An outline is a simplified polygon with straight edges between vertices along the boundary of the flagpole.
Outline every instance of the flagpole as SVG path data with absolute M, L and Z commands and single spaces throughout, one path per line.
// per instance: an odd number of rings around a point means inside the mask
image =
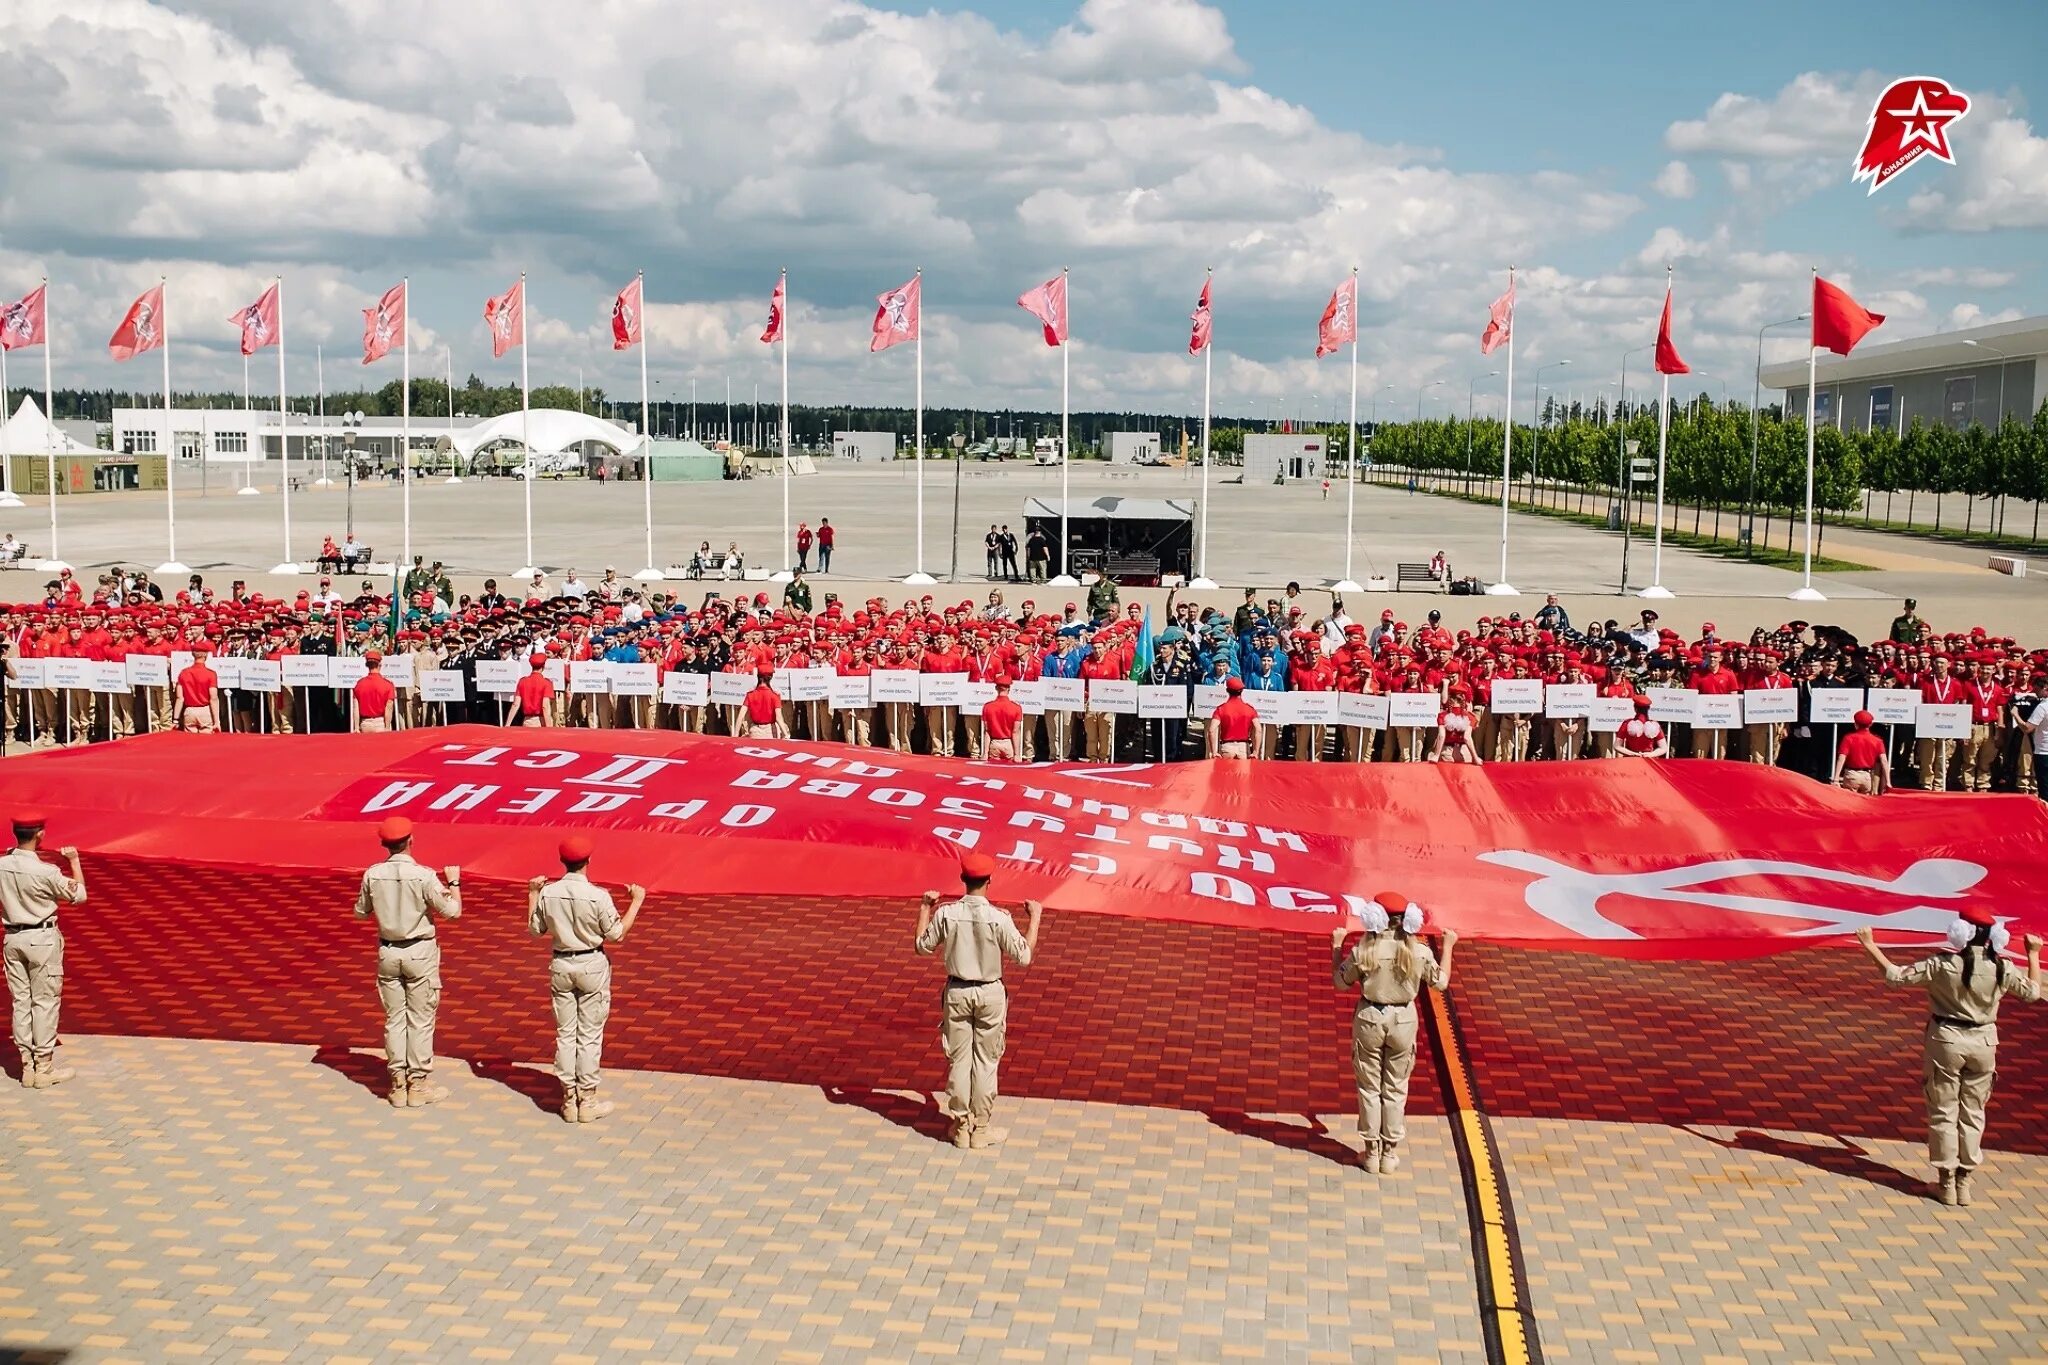
M 1499 580 L 1486 588 L 1487 595 L 1502 596 L 1520 595 L 1508 579 L 1509 500 L 1511 479 L 1512 413 L 1515 329 L 1513 311 L 1513 295 L 1515 267 L 1511 265 L 1509 287 L 1510 306 L 1508 324 L 1506 380 L 1503 427 L 1503 466 L 1501 496 L 1500 566 Z
M 1814 540 L 1815 430 L 1818 347 L 1813 344 L 1811 331 L 1809 341 L 1809 382 L 1807 388 L 1805 483 L 1805 526 L 1804 569 L 1802 586 L 1789 595 L 1793 601 L 1825 601 L 1825 596 L 1812 586 L 1812 567 Z M 1817 280 L 1817 268 L 1812 272 Z
M 58 545 L 57 487 L 55 464 L 56 445 L 54 431 L 54 419 L 50 410 L 53 396 L 52 365 L 53 330 L 49 322 L 47 277 L 43 277 L 44 318 L 45 426 L 44 438 L 49 499 L 50 539 L 48 559 L 39 567 L 43 570 L 55 572 L 67 567 L 60 557 Z
M 937 582 L 924 570 L 924 489 L 922 333 L 921 267 L 914 272 L 914 280 L 918 285 L 919 314 L 915 346 L 915 382 L 914 459 L 916 463 L 916 482 L 915 505 L 917 523 L 915 538 L 915 571 L 903 581 L 907 585 L 923 586 Z
M 283 526 L 283 560 L 271 570 L 273 574 L 290 576 L 303 573 L 302 567 L 294 561 L 292 553 L 288 427 L 282 293 L 282 283 L 280 275 L 276 280 L 278 324 L 277 347 L 278 381 L 278 411 L 280 427 L 280 489 Z
M 1361 589 L 1353 579 L 1354 528 L 1357 443 L 1358 352 L 1359 348 L 1357 317 L 1359 268 L 1354 266 L 1352 285 L 1353 334 L 1351 352 L 1349 431 L 1349 457 L 1347 465 L 1346 523 L 1343 578 L 1333 586 L 1332 592 L 1357 592 Z
M 652 509 L 653 443 L 649 402 L 645 287 L 644 270 L 638 273 L 640 377 L 644 450 L 643 490 L 646 549 L 646 567 L 634 577 L 642 581 L 660 581 L 664 575 L 655 561 Z
M 1207 567 L 1209 492 L 1212 388 L 1213 307 L 1210 314 L 1210 334 L 1203 345 L 1204 365 L 1204 398 L 1202 420 L 1202 474 L 1199 557 L 1197 577 L 1189 586 L 1196 589 L 1213 589 L 1217 585 L 1208 577 Z M 1213 279 L 1213 268 L 1208 268 L 1205 277 L 1205 297 L 1208 292 L 1208 282 Z
M 316 365 L 317 423 L 320 429 L 321 468 L 320 477 L 312 486 L 324 488 L 332 486 L 332 481 L 328 476 L 328 437 L 325 425 L 324 396 L 324 344 L 316 344 Z
M 410 445 L 410 304 L 409 277 L 401 277 L 404 294 L 405 325 L 402 329 L 402 372 L 401 387 L 402 415 L 400 457 L 402 492 L 403 546 L 400 564 L 405 567 L 401 572 L 408 571 L 412 559 L 410 505 L 411 476 Z
M 1062 297 L 1066 304 L 1068 326 L 1060 344 L 1062 363 L 1061 480 L 1060 545 L 1060 573 L 1049 580 L 1048 586 L 1078 587 L 1079 580 L 1072 572 L 1070 563 L 1071 543 L 1068 526 L 1070 447 L 1070 376 L 1069 349 L 1071 337 L 1071 307 L 1070 292 L 1066 287 L 1068 272 L 1063 266 L 1061 274 Z
M 1669 598 L 1674 595 L 1661 584 L 1661 556 L 1664 526 L 1668 431 L 1669 423 L 1669 374 L 1663 374 L 1660 399 L 1659 442 L 1657 473 L 1656 520 L 1653 547 L 1653 583 L 1637 595 L 1643 598 Z
M 532 545 L 532 494 L 534 474 L 534 454 L 530 439 L 530 385 L 529 352 L 526 338 L 525 313 L 527 301 L 524 291 L 525 273 L 521 273 L 520 280 L 521 361 L 523 474 L 525 540 L 525 565 L 518 572 L 519 576 L 529 578 L 536 570 Z
M 163 300 L 162 317 L 162 377 L 164 408 L 163 447 L 166 459 L 167 560 L 154 570 L 160 575 L 184 575 L 191 571 L 177 559 L 175 539 L 174 472 L 177 455 L 171 415 L 171 389 L 169 355 L 168 294 L 167 276 L 160 276 L 160 288 Z
M 789 301 L 787 287 L 787 267 L 782 270 L 782 288 L 783 300 L 780 321 L 781 359 L 782 534 L 783 553 L 788 554 L 792 547 L 790 527 L 791 465 L 791 449 L 789 425 Z M 786 571 L 774 576 L 779 580 L 789 579 L 794 575 Z
M 453 449 L 453 439 L 455 432 L 452 369 L 452 348 L 444 344 L 444 357 L 447 400 L 447 424 L 448 438 L 451 444 L 450 459 L 450 474 L 445 482 L 459 484 L 462 480 L 458 471 L 460 456 Z

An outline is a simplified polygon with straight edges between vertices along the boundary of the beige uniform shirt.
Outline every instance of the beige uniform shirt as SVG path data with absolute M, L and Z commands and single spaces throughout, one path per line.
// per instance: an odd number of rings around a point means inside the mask
M 381 940 L 398 941 L 435 936 L 430 911 L 450 919 L 460 916 L 459 900 L 445 889 L 436 873 L 416 862 L 408 853 L 398 853 L 365 871 L 355 910 L 357 918 L 375 917 Z
M 1362 938 L 1347 952 L 1340 944 L 1333 952 L 1333 981 L 1340 990 L 1359 986 L 1363 1001 L 1384 1005 L 1411 1004 L 1424 986 L 1442 987 L 1446 984 L 1440 965 L 1431 950 L 1420 941 L 1368 935 Z M 1415 954 L 1421 968 L 1406 982 L 1396 973 L 1396 965 L 1403 953 Z
M 915 945 L 917 953 L 929 955 L 942 947 L 946 969 L 950 978 L 973 982 L 995 981 L 1002 977 L 1005 956 L 1023 966 L 1029 966 L 1031 952 L 1009 913 L 979 895 L 970 895 L 939 907 Z
M 60 905 L 84 903 L 86 889 L 30 850 L 16 848 L 0 856 L 0 922 L 13 927 L 38 925 L 52 918 Z
M 551 935 L 557 952 L 584 952 L 623 938 L 623 922 L 609 891 L 591 883 L 583 872 L 570 872 L 543 888 L 530 918 L 531 933 Z
M 1894 966 L 1886 970 L 1886 980 L 1893 984 L 1920 984 L 1926 986 L 1933 1015 L 1974 1025 L 1995 1024 L 2000 996 L 2009 994 L 2030 1002 L 2040 998 L 2029 977 L 2008 962 L 2004 967 L 2001 980 L 1996 964 L 1986 961 L 1981 954 L 1973 955 L 1971 979 L 1966 987 L 1962 977 L 1963 954 L 1945 952 L 1902 967 Z

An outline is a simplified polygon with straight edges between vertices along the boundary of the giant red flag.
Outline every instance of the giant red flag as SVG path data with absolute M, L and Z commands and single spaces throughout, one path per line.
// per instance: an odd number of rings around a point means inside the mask
M 1868 312 L 1846 292 L 1815 274 L 1813 287 L 1811 345 L 1846 356 L 1867 333 L 1883 323 L 1885 315 Z
M 229 317 L 228 321 L 238 326 L 240 333 L 240 352 L 245 356 L 253 355 L 257 350 L 279 344 L 280 337 L 279 300 L 279 286 L 274 282 L 257 300 Z
M 613 350 L 624 350 L 642 341 L 642 278 L 637 276 L 616 297 L 612 314 Z
M 1188 349 L 1190 354 L 1198 354 L 1210 345 L 1212 323 L 1211 304 L 1211 280 L 1206 280 L 1195 311 L 1191 316 L 1192 328 Z
M 1046 344 L 1053 348 L 1065 343 L 1068 334 L 1067 277 L 1063 272 L 1018 298 L 1018 305 L 1040 320 Z
M 786 299 L 786 274 L 780 275 L 772 293 L 767 325 L 759 340 L 769 344 L 782 340 L 784 331 Z
M 1481 349 L 1483 355 L 1488 355 L 1511 339 L 1515 299 L 1512 275 L 1507 291 L 1491 304 L 1489 321 L 1482 335 Z
M 502 294 L 488 299 L 482 313 L 491 333 L 494 358 L 502 357 L 510 348 L 524 345 L 523 278 Z
M 46 344 L 46 285 L 39 287 L 19 300 L 0 306 L 0 350 L 9 351 Z
M 161 283 L 142 294 L 133 302 L 109 342 L 109 350 L 115 360 L 124 361 L 163 345 L 165 336 L 164 301 L 164 288 Z
M 1655 371 L 1661 374 L 1685 374 L 1691 372 L 1677 351 L 1671 337 L 1672 294 L 1670 286 L 1667 282 L 1667 294 L 1662 313 L 1655 348 Z
M 402 283 L 387 290 L 375 307 L 363 310 L 365 322 L 363 364 L 367 365 L 384 357 L 403 334 L 407 323 L 407 284 Z
M 905 285 L 878 296 L 878 310 L 874 320 L 870 352 L 878 352 L 905 341 L 916 340 L 919 336 L 921 305 L 921 275 L 915 275 Z
M 1357 279 L 1355 274 L 1345 280 L 1333 294 L 1323 313 L 1319 324 L 1316 354 L 1319 358 L 1335 351 L 1345 344 L 1356 341 L 1356 299 Z

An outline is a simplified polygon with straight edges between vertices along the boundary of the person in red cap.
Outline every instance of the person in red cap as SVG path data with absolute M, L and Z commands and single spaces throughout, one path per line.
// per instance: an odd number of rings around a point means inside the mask
M 787 737 L 788 729 L 782 718 L 781 698 L 772 685 L 773 670 L 764 669 L 757 671 L 757 685 L 746 694 L 741 707 L 746 717 L 746 737 L 758 739 L 770 739 Z
M 557 1027 L 556 1070 L 563 1087 L 562 1117 L 569 1122 L 595 1122 L 612 1112 L 613 1104 L 597 1097 L 604 1030 L 611 1008 L 612 980 L 605 944 L 622 941 L 630 931 L 645 900 L 644 887 L 628 884 L 629 909 L 621 916 L 609 891 L 591 882 L 586 871 L 594 850 L 590 838 L 576 833 L 561 840 L 558 851 L 564 874 L 552 882 L 540 875 L 528 883 L 528 918 L 531 933 L 551 938 L 550 994 Z
M 1873 714 L 1866 710 L 1860 710 L 1854 714 L 1854 728 L 1843 736 L 1839 744 L 1833 774 L 1834 784 L 1847 790 L 1869 795 L 1883 795 L 1889 788 L 1889 755 L 1886 740 L 1872 732 Z
M 1035 900 L 1026 900 L 1027 929 L 1020 935 L 1009 912 L 991 903 L 985 893 L 996 869 L 993 857 L 972 851 L 961 858 L 962 897 L 942 905 L 939 891 L 923 892 L 914 939 L 915 952 L 926 957 L 941 951 L 949 979 L 942 997 L 940 1037 L 948 1063 L 948 1084 L 941 1106 L 950 1123 L 950 1140 L 956 1148 L 996 1146 L 1007 1134 L 990 1124 L 998 1089 L 998 1065 L 1006 1047 L 1007 995 L 1003 979 L 1004 959 L 1028 967 L 1036 947 L 1043 906 Z
M 1258 711 L 1243 698 L 1244 684 L 1240 678 L 1230 677 L 1225 683 L 1226 699 L 1212 714 L 1207 730 L 1208 757 L 1249 761 L 1259 722 Z
M 514 724 L 524 727 L 545 727 L 552 724 L 556 695 L 555 685 L 545 674 L 546 654 L 536 652 L 529 656 L 530 672 L 519 679 L 514 689 L 517 706 L 514 716 Z
M 985 757 L 988 762 L 1015 763 L 1020 761 L 1017 744 L 1017 732 L 1023 717 L 1022 706 L 1010 697 L 1010 682 L 999 677 L 994 684 L 997 696 L 985 704 L 979 718 L 985 741 Z
M 382 673 L 383 653 L 377 650 L 370 650 L 364 655 L 366 672 L 351 688 L 351 728 L 358 733 L 383 733 L 391 729 L 391 717 L 397 697 L 397 687 Z
M 1425 918 L 1422 908 L 1402 893 L 1381 892 L 1357 914 L 1355 924 L 1333 930 L 1333 982 L 1338 990 L 1359 989 L 1360 997 L 1353 1020 L 1354 1064 L 1362 1145 L 1361 1164 L 1370 1173 L 1392 1173 L 1400 1167 L 1399 1146 L 1405 1137 L 1405 1107 L 1416 1056 L 1417 1014 L 1413 1002 L 1424 987 L 1448 988 L 1456 931 L 1444 930 L 1441 963 L 1420 936 Z M 1345 941 L 1354 928 L 1364 932 L 1348 950 Z
M 376 985 L 386 1016 L 385 1042 L 391 1082 L 390 1101 L 394 1108 L 422 1107 L 446 1098 L 446 1092 L 430 1082 L 435 1024 L 441 992 L 440 951 L 433 918 L 454 919 L 461 914 L 459 866 L 446 867 L 447 884 L 412 858 L 413 822 L 395 815 L 382 821 L 375 832 L 387 855 L 365 871 L 354 909 L 357 918 L 374 918 L 380 935 Z
M 1480 758 L 1473 741 L 1476 720 L 1470 706 L 1471 690 L 1462 683 L 1451 686 L 1446 704 L 1440 712 L 1434 742 L 1428 761 L 1479 765 Z
M 1648 696 L 1637 696 L 1634 700 L 1635 715 L 1617 728 L 1615 739 L 1615 755 L 1625 758 L 1661 758 L 1670 756 L 1669 739 L 1662 725 L 1649 715 L 1653 702 Z
M 209 650 L 203 645 L 194 651 L 193 662 L 180 672 L 175 680 L 180 706 L 178 729 L 188 732 L 209 733 L 218 731 L 220 723 L 220 701 L 217 675 L 208 665 Z
M 5 927 L 0 956 L 12 1004 L 13 1041 L 22 1059 L 21 1083 L 27 1088 L 45 1088 L 73 1078 L 73 1070 L 55 1066 L 63 971 L 63 938 L 55 920 L 60 906 L 84 904 L 88 895 L 77 849 L 67 846 L 57 852 L 68 863 L 69 875 L 63 875 L 40 855 L 47 822 L 40 812 L 22 811 L 12 816 L 13 849 L 0 858 L 0 927 Z
M 1869 926 L 1857 930 L 1857 938 L 1891 985 L 1919 985 L 1927 990 L 1931 1015 L 1924 1033 L 1923 1089 L 1928 1117 L 1928 1155 L 1938 1174 L 1934 1194 L 1946 1206 L 1972 1203 L 1971 1176 L 1982 1161 L 1981 1143 L 1996 1064 L 1998 1005 L 2009 994 L 2031 1003 L 2042 996 L 2041 953 L 2044 939 L 2037 935 L 2026 936 L 2028 972 L 2021 976 L 2002 958 L 2011 936 L 1989 907 L 1980 903 L 1967 906 L 1947 928 L 1947 950 L 1904 966 L 1893 963 L 1878 945 Z

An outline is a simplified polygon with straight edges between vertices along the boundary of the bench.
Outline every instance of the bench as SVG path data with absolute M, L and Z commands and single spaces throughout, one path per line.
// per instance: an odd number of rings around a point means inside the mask
M 28 548 L 26 542 L 16 542 L 11 545 L 0 546 L 0 566 L 18 566 L 25 562 Z
M 1406 585 L 1412 582 L 1429 584 L 1438 591 L 1442 591 L 1445 586 L 1442 579 L 1435 574 L 1427 563 L 1398 563 L 1396 589 L 1405 589 Z
M 355 573 L 364 569 L 374 560 L 373 549 L 368 546 L 360 546 L 356 557 L 351 557 L 345 554 L 323 555 L 316 560 L 316 567 L 321 571 L 337 574 L 346 573 Z
M 2015 577 L 2022 577 L 2027 575 L 2027 561 L 2022 558 L 2004 555 L 1994 555 L 1989 558 L 1988 567 L 1993 571 Z

